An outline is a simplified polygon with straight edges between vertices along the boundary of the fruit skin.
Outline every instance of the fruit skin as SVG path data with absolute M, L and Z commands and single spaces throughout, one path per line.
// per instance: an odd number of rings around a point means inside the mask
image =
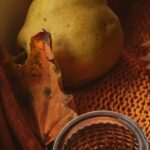
M 94 0 L 70 0 L 69 2 L 66 0 L 42 0 L 34 0 L 31 5 L 24 25 L 21 30 L 18 36 L 18 42 L 19 46 L 24 48 L 28 54 L 30 53 L 29 48 L 29 42 L 31 37 L 42 29 L 44 29 L 51 33 L 53 44 L 53 51 L 56 59 L 60 67 L 62 73 L 64 85 L 70 87 L 77 87 L 85 85 L 92 82 L 101 76 L 105 73 L 112 68 L 119 58 L 122 47 L 123 41 L 123 32 L 118 18 L 108 6 L 105 0 Z

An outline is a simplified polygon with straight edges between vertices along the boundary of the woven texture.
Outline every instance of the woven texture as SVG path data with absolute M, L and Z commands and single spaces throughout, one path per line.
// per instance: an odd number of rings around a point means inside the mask
M 98 124 L 93 124 L 82 129 L 78 130 L 78 132 L 72 135 L 72 136 L 67 142 L 65 145 L 63 150 L 105 150 L 139 150 L 139 144 L 134 134 L 129 130 L 122 126 L 117 125 L 117 124 L 104 123 L 100 123 Z
M 122 25 L 124 29 L 125 37 L 125 45 L 122 51 L 121 58 L 113 69 L 108 73 L 100 79 L 94 83 L 86 87 L 79 89 L 67 91 L 74 95 L 74 100 L 71 104 L 71 107 L 76 110 L 78 114 L 82 114 L 90 111 L 99 110 L 110 110 L 122 113 L 131 117 L 145 132 L 150 143 L 150 71 L 145 69 L 148 63 L 143 62 L 140 58 L 147 55 L 150 51 L 150 0 L 134 0 L 134 4 L 127 9 L 120 17 Z M 33 150 L 34 145 L 38 149 L 46 149 L 33 134 L 28 124 L 24 124 L 25 120 L 22 111 L 19 107 L 19 105 L 14 99 L 12 102 L 12 98 L 7 97 L 6 101 L 0 97 L 0 149 L 5 150 L 28 149 L 26 148 Z M 16 124 L 16 120 L 20 122 L 21 121 L 23 123 Z M 97 131 L 100 127 L 94 127 Z M 49 145 L 49 149 L 51 149 L 52 145 Z M 25 126 L 26 130 L 22 130 Z M 89 138 L 87 136 L 85 138 Z
M 110 110 L 122 113 L 131 117 L 134 121 L 138 123 L 140 127 L 144 130 L 150 143 L 150 76 L 149 71 L 145 69 L 145 63 L 139 58 L 146 55 L 147 55 L 150 50 L 150 46 L 145 46 L 144 43 L 150 40 L 150 1 L 148 0 L 143 1 L 139 0 L 134 3 L 121 17 L 121 22 L 124 29 L 125 39 L 125 45 L 123 50 L 119 61 L 115 67 L 107 74 L 93 84 L 83 88 L 71 91 L 74 95 L 74 104 L 72 105 L 79 115 L 90 111 L 99 110 Z

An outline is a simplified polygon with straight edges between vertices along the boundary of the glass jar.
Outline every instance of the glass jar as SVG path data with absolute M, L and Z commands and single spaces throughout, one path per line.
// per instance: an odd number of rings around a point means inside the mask
M 127 116 L 126 116 L 122 114 L 110 111 L 106 111 L 102 110 L 103 111 L 95 111 L 91 112 L 81 115 L 74 119 L 63 128 L 57 137 L 54 144 L 53 149 L 54 150 L 149 150 L 149 146 L 145 136 L 143 132 L 135 122 Z

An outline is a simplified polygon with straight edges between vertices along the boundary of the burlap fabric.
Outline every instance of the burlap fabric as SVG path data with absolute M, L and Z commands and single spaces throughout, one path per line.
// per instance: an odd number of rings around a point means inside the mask
M 99 110 L 110 110 L 122 113 L 131 117 L 134 121 L 138 123 L 140 127 L 144 130 L 150 143 L 150 79 L 149 72 L 146 68 L 147 63 L 144 62 L 139 58 L 147 55 L 150 51 L 150 35 L 150 0 L 138 0 L 140 1 L 135 1 L 133 5 L 128 6 L 128 9 L 120 17 L 122 25 L 124 29 L 125 39 L 125 45 L 122 51 L 121 57 L 119 61 L 115 67 L 112 71 L 105 75 L 100 79 L 91 85 L 80 89 L 71 91 L 74 95 L 74 108 L 78 114 L 82 114 L 90 111 Z

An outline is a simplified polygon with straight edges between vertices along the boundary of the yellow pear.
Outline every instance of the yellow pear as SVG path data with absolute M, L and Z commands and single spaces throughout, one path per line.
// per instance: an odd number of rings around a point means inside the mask
M 41 30 L 44 29 L 51 33 L 52 39 L 53 51 L 56 59 L 60 67 L 62 73 L 64 85 L 70 87 L 77 87 L 85 85 L 95 80 L 112 68 L 117 61 L 120 55 L 120 51 L 122 47 L 123 43 L 123 32 L 118 17 L 114 13 L 108 6 L 106 0 L 33 0 L 28 12 L 25 23 L 22 28 L 18 36 L 18 45 L 26 50 L 29 55 L 30 51 L 30 38 Z

